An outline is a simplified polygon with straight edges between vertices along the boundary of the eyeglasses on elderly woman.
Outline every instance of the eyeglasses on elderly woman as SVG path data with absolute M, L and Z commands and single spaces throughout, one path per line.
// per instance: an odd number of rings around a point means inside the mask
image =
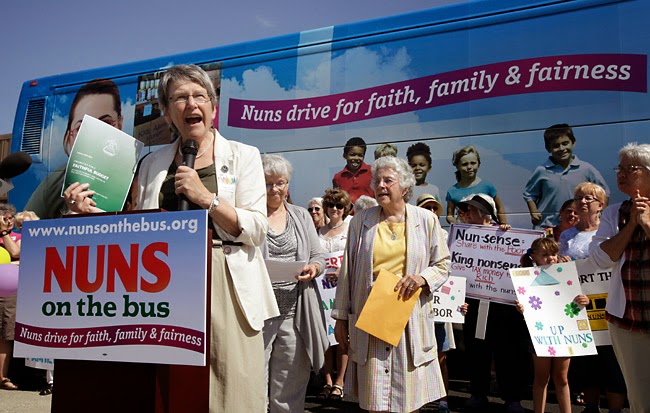
M 177 105 L 186 105 L 190 98 L 192 98 L 196 104 L 204 104 L 210 101 L 210 96 L 202 93 L 197 94 L 183 94 L 175 96 L 170 97 L 169 100 Z
M 310 212 L 310 213 L 315 211 L 316 212 L 320 212 L 321 210 L 321 208 L 317 206 L 315 207 L 311 207 L 307 208 L 308 212 Z
M 575 202 L 578 203 L 582 201 L 586 202 L 587 203 L 591 203 L 599 200 L 594 196 L 592 195 L 586 195 L 584 196 L 575 196 L 574 199 Z
M 613 168 L 613 169 L 617 174 L 624 173 L 627 175 L 629 175 L 639 170 L 646 169 L 649 169 L 644 166 L 634 165 L 623 166 L 619 165 Z
M 274 183 L 266 183 L 266 188 L 267 190 L 271 190 L 274 186 L 275 187 L 280 190 L 283 190 L 288 183 L 287 181 L 283 181 L 281 180 Z

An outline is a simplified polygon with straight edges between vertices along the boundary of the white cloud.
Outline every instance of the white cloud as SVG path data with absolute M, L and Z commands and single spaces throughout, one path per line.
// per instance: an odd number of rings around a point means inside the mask
M 267 29 L 276 27 L 276 23 L 272 21 L 272 20 L 260 15 L 256 15 L 255 18 L 259 25 L 264 28 Z

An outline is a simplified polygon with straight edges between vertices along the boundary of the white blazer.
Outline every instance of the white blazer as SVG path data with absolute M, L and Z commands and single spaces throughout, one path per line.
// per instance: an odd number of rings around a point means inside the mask
M 237 300 L 251 328 L 257 331 L 262 329 L 266 319 L 278 316 L 279 312 L 265 264 L 260 249 L 268 230 L 268 222 L 266 214 L 266 199 L 265 180 L 260 155 L 257 148 L 237 142 L 225 140 L 215 129 L 214 157 L 220 200 L 227 202 L 236 209 L 241 235 L 234 237 L 214 224 L 220 239 L 243 243 L 243 246 L 229 246 L 224 251 L 227 264 L 231 274 Z M 180 140 L 154 152 L 143 160 L 138 176 L 138 193 L 135 204 L 136 209 L 157 209 L 161 187 L 180 144 Z

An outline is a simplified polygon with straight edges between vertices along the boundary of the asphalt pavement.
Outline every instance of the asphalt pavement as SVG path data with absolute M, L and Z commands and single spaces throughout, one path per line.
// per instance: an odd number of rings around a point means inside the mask
M 38 390 L 44 383 L 43 375 L 34 369 L 16 368 L 15 364 L 20 364 L 21 359 L 15 359 L 9 376 L 16 378 L 15 382 L 22 386 L 23 390 L 9 391 L 0 389 L 0 413 L 46 413 L 51 411 L 51 396 L 40 396 Z M 505 413 L 503 401 L 498 397 L 495 379 L 493 380 L 492 393 L 489 398 L 489 406 L 481 412 L 472 412 L 463 408 L 465 401 L 469 398 L 467 374 L 472 367 L 467 364 L 467 359 L 461 349 L 448 352 L 448 362 L 450 377 L 449 405 L 452 413 Z M 325 402 L 318 400 L 316 396 L 322 387 L 321 381 L 313 375 L 306 396 L 305 412 L 314 413 L 348 412 L 353 413 L 366 411 L 359 408 L 358 403 L 347 395 L 339 402 Z M 546 412 L 553 413 L 559 413 L 559 408 L 555 399 L 553 386 L 551 381 L 549 388 Z M 529 380 L 527 396 L 522 402 L 522 406 L 526 409 L 526 413 L 533 413 L 532 394 L 532 384 Z M 433 402 L 423 407 L 421 413 L 437 413 L 438 403 Z M 585 406 L 573 404 L 571 413 L 581 413 Z M 607 413 L 605 401 L 602 397 L 601 404 L 601 413 Z M 132 413 L 127 408 L 119 413 Z M 629 409 L 624 409 L 622 413 L 629 413 Z M 532 375 L 527 374 L 528 380 L 532 379 Z M 56 393 L 56 378 L 54 389 Z M 181 413 L 194 413 L 192 412 L 177 412 Z
M 37 391 L 12 391 L 0 390 L 0 413 L 43 413 L 50 412 L 51 396 L 40 396 Z M 339 412 L 364 412 L 355 401 L 346 396 L 343 401 L 337 403 L 321 402 L 316 397 L 316 389 L 311 389 L 306 399 L 305 412 L 314 413 Z M 468 382 L 461 380 L 451 380 L 449 400 L 451 411 L 455 413 L 464 413 L 469 412 L 461 407 L 469 396 L 467 392 Z M 492 395 L 489 399 L 490 403 L 487 409 L 480 413 L 504 413 L 503 401 Z M 546 412 L 555 413 L 560 411 L 551 391 Z M 437 413 L 437 402 L 424 406 L 420 413 Z M 533 412 L 532 400 L 523 400 L 522 404 L 527 412 Z M 584 407 L 573 404 L 571 413 L 581 413 Z M 601 412 L 606 413 L 607 409 L 601 409 Z M 624 413 L 629 413 L 629 409 L 625 409 Z M 126 409 L 121 413 L 127 413 Z M 182 413 L 193 413 L 191 412 L 178 412 Z

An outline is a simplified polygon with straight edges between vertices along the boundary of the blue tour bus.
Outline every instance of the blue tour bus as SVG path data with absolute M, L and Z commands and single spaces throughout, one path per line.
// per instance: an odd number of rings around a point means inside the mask
M 650 2 L 639 0 L 496 0 L 469 2 L 363 22 L 325 28 L 251 42 L 27 81 L 23 85 L 13 128 L 12 151 L 25 151 L 33 157 L 33 167 L 15 180 L 10 200 L 21 211 L 38 185 L 67 161 L 64 143 L 70 106 L 77 91 L 85 84 L 100 77 L 113 80 L 120 91 L 123 130 L 146 144 L 146 153 L 170 142 L 170 133 L 156 101 L 159 75 L 172 64 L 196 63 L 208 70 L 219 92 L 218 128 L 223 136 L 257 146 L 261 152 L 283 153 L 293 164 L 296 172 L 291 185 L 291 198 L 300 206 L 332 185 L 332 177 L 343 168 L 342 149 L 349 137 L 360 136 L 369 144 L 365 163 L 372 163 L 374 150 L 380 143 L 393 143 L 402 158 L 413 143 L 424 142 L 431 151 L 431 168 L 426 177 L 428 193 L 437 190 L 445 208 L 447 194 L 456 182 L 452 154 L 460 148 L 471 144 L 480 155 L 479 179 L 497 193 L 512 226 L 531 228 L 531 219 L 524 193 L 534 183 L 535 170 L 549 160 L 542 135 L 551 124 L 571 125 L 576 141 L 573 154 L 611 189 L 611 202 L 621 201 L 612 168 L 617 162 L 617 150 L 629 141 L 650 142 L 650 98 L 647 92 L 647 57 L 650 50 L 650 38 L 646 18 L 650 13 Z M 544 223 L 551 226 L 557 211 L 550 211 Z

